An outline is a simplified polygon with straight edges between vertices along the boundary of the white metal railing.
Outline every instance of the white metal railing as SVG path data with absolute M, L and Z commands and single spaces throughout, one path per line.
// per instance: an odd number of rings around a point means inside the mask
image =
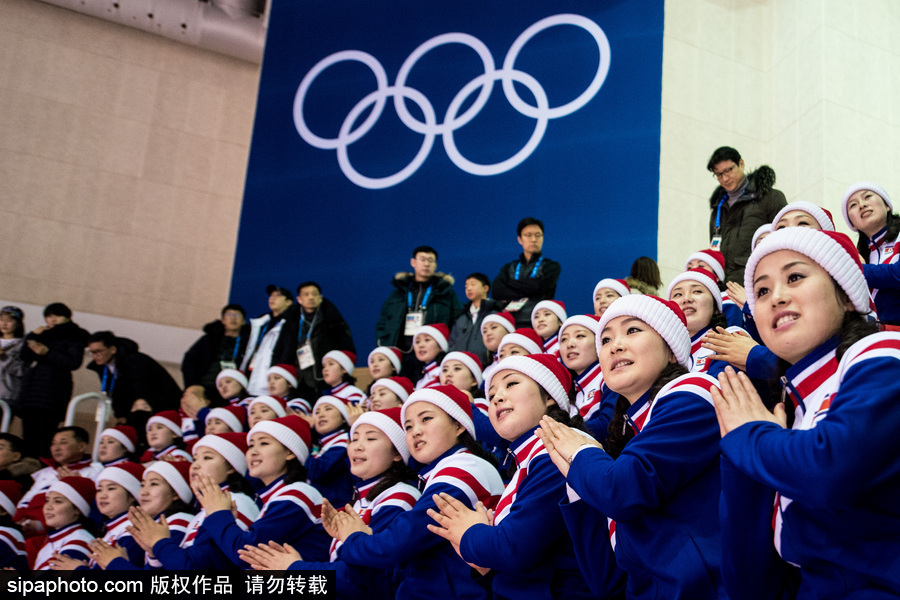
M 0 412 L 2 412 L 2 417 L 0 417 L 0 432 L 4 433 L 8 432 L 10 423 L 12 416 L 12 412 L 8 404 L 4 401 L 0 399 Z
M 70 426 L 74 424 L 76 410 L 78 405 L 85 400 L 97 400 L 97 404 L 95 413 L 96 427 L 93 437 L 94 441 L 92 452 L 93 460 L 97 460 L 98 450 L 100 438 L 100 434 L 106 427 L 107 421 L 112 411 L 111 401 L 105 392 L 89 392 L 75 397 L 71 399 L 68 405 L 65 421 L 65 426 Z

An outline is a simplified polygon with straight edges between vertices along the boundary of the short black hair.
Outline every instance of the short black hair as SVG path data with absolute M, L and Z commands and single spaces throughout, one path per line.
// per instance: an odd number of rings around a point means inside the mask
M 246 320 L 246 312 L 243 306 L 236 304 L 228 304 L 222 308 L 220 316 L 224 317 L 225 313 L 232 310 L 240 312 L 244 319 Z
M 416 258 L 416 256 L 419 252 L 434 254 L 436 261 L 438 257 L 438 252 L 433 248 L 424 244 L 423 246 L 418 246 L 413 250 L 412 254 L 412 258 Z
M 103 343 L 104 346 L 108 348 L 114 346 L 117 338 L 111 331 L 98 331 L 89 336 L 87 343 L 89 344 L 97 342 Z
M 725 161 L 732 160 L 735 164 L 739 164 L 742 159 L 738 151 L 732 147 L 724 146 L 716 149 L 709 160 L 707 167 L 708 171 L 713 172 L 715 165 Z
M 300 283 L 297 287 L 296 292 L 298 297 L 302 288 L 309 287 L 315 287 L 320 295 L 322 294 L 321 286 L 317 282 L 313 281 L 307 281 Z
M 528 226 L 533 225 L 537 225 L 540 229 L 542 234 L 544 231 L 544 225 L 542 221 L 538 219 L 531 217 L 526 217 L 519 221 L 517 228 L 517 236 L 520 236 L 523 229 Z
M 278 286 L 274 284 L 269 284 L 266 289 L 267 296 L 271 296 L 275 291 L 291 302 L 294 300 L 294 296 L 287 289 L 282 286 Z
M 70 308 L 64 304 L 59 302 L 55 302 L 46 306 L 43 312 L 43 317 L 54 316 L 60 316 L 70 320 L 72 316 L 72 312 Z
M 24 455 L 23 448 L 24 440 L 16 435 L 5 432 L 0 432 L 0 441 L 5 441 L 9 442 L 11 451 Z
M 484 274 L 479 272 L 475 272 L 470 274 L 465 277 L 465 280 L 471 279 L 475 279 L 481 283 L 489 288 L 491 283 L 489 278 Z
M 90 438 L 88 432 L 84 428 L 77 426 L 65 426 L 57 429 L 55 433 L 72 432 L 75 439 L 86 444 L 90 442 Z

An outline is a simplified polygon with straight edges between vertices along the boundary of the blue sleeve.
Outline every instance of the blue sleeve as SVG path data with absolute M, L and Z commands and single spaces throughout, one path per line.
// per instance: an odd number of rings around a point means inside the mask
M 207 530 L 215 543 L 238 567 L 247 565 L 239 556 L 237 551 L 247 545 L 255 546 L 260 543 L 266 543 L 270 541 L 293 543 L 316 526 L 309 518 L 303 509 L 289 500 L 282 500 L 269 504 L 263 517 L 256 520 L 246 533 L 238 526 L 230 510 L 221 510 L 208 515 L 201 526 Z M 303 553 L 303 547 L 297 550 Z
M 746 367 L 746 374 L 752 379 L 757 379 L 764 380 L 773 378 L 776 375 L 778 358 L 773 352 L 763 345 L 759 345 L 752 348 L 748 355 Z
M 70 557 L 77 560 L 89 561 L 90 559 L 89 555 L 85 552 L 73 549 L 68 549 L 61 552 L 60 554 Z
M 900 262 L 889 264 L 863 264 L 863 270 L 864 276 L 869 287 L 878 289 L 887 288 L 896 288 L 900 287 Z
M 728 303 L 723 306 L 723 313 L 725 316 L 729 327 L 735 326 L 742 327 L 744 321 L 742 309 L 737 306 L 737 304 Z
M 585 421 L 585 427 L 594 438 L 601 443 L 605 441 L 608 435 L 608 428 L 614 414 L 616 405 L 619 398 L 619 394 L 612 391 L 604 384 L 602 387 L 602 396 L 600 408 L 594 414 L 591 418 Z
M 657 509 L 679 490 L 711 465 L 718 458 L 720 431 L 713 406 L 703 398 L 692 393 L 675 391 L 668 394 L 654 405 L 652 417 L 641 432 L 628 442 L 616 461 L 599 448 L 586 448 L 576 454 L 566 480 L 582 499 L 605 515 L 618 521 L 625 521 L 640 517 Z
M 509 446 L 509 442 L 497 434 L 492 425 L 488 416 L 475 406 L 473 402 L 472 407 L 473 424 L 475 428 L 477 441 L 486 446 L 505 450 Z
M 308 479 L 311 485 L 314 485 L 319 481 L 331 474 L 336 474 L 341 470 L 349 472 L 349 461 L 346 447 L 341 446 L 332 448 L 316 458 L 310 456 L 305 465 L 308 471 Z
M 749 308 L 749 303 L 745 303 L 742 310 L 744 317 L 744 328 L 757 343 L 762 344 L 762 341 L 759 335 L 758 328 L 752 315 Z
M 801 500 L 811 506 L 826 506 L 832 510 L 849 507 L 871 487 L 895 480 L 900 474 L 900 437 L 896 434 L 900 426 L 900 414 L 897 410 L 897 400 L 900 396 L 900 367 L 893 357 L 866 358 L 848 369 L 826 417 L 818 421 L 814 428 L 807 430 L 786 430 L 773 423 L 760 421 L 748 423 L 726 434 L 721 443 L 723 452 L 739 470 L 759 482 L 795 500 Z
M 160 562 L 166 570 L 203 570 L 214 569 L 216 566 L 213 553 L 217 551 L 215 545 L 207 532 L 201 527 L 191 546 L 187 548 L 181 548 L 178 543 L 171 537 L 160 540 L 154 544 L 152 553 Z
M 469 508 L 473 508 L 466 494 L 458 488 L 447 483 L 438 483 L 429 486 L 413 508 L 394 518 L 390 525 L 380 532 L 369 535 L 360 532 L 350 535 L 344 542 L 340 551 L 340 558 L 348 564 L 390 569 L 398 565 L 405 565 L 427 550 L 446 541 L 429 531 L 426 525 L 435 523 L 426 513 L 427 509 L 436 507 L 432 495 L 446 493 L 460 501 Z
M 722 373 L 729 364 L 725 361 L 719 360 L 712 360 L 709 367 L 706 372 L 706 374 L 712 377 L 717 378 L 718 374 Z
M 548 548 L 555 539 L 566 532 L 563 520 L 558 508 L 558 502 L 565 494 L 565 480 L 548 455 L 539 455 L 532 460 L 531 470 L 523 481 L 507 516 L 496 526 L 479 524 L 467 529 L 460 542 L 460 553 L 466 562 L 503 572 L 513 572 L 529 569 L 539 561 L 547 557 Z
M 609 540 L 607 517 L 582 501 L 570 502 L 564 498 L 560 504 L 560 510 L 572 540 L 577 563 L 582 575 L 591 591 L 597 598 L 623 597 L 626 579 L 625 573 L 618 567 L 614 553 Z
M 722 562 L 721 567 L 724 584 L 731 600 L 785 600 L 795 597 L 799 570 L 792 567 L 779 557 L 774 547 L 771 523 L 774 503 L 774 491 L 748 478 L 736 469 L 726 457 L 721 462 L 722 493 L 720 499 L 719 517 L 722 530 Z
M 143 566 L 145 559 L 145 552 L 137 543 L 131 535 L 127 535 L 120 538 L 117 542 L 118 546 L 126 550 L 127 556 L 127 560 L 134 565 L 139 567 Z
M 210 407 L 204 407 L 199 409 L 197 414 L 194 420 L 193 418 L 195 431 L 198 437 L 198 439 L 203 437 L 205 434 L 205 421 L 210 411 Z
M 141 570 L 143 570 L 143 567 L 139 567 L 134 564 L 127 559 L 121 557 L 117 557 L 108 564 L 106 568 L 107 571 Z

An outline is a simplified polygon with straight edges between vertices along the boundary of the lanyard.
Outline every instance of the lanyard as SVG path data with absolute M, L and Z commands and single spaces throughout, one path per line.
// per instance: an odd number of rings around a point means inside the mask
M 305 335 L 303 333 L 303 324 L 306 322 L 305 315 L 301 314 L 300 320 L 300 324 L 298 332 L 298 345 L 303 345 L 304 341 L 309 338 L 312 332 L 315 320 L 318 313 L 318 308 L 316 312 L 313 316 L 309 323 L 309 328 Z
M 236 361 L 241 340 L 241 336 L 239 335 L 236 339 L 234 345 L 234 346 L 232 357 L 232 361 Z
M 258 350 L 262 340 L 266 333 L 269 327 L 274 320 L 273 316 L 263 327 L 260 332 L 256 341 L 255 345 Z
M 427 288 L 420 306 L 421 310 L 425 312 L 432 290 L 433 284 Z M 408 309 L 411 310 L 413 309 L 413 299 L 411 287 L 408 290 Z
M 544 257 L 542 255 L 539 259 L 533 268 L 531 272 L 530 277 L 535 277 L 537 272 Z M 519 280 L 522 263 L 518 263 L 516 267 L 515 276 L 514 275 L 515 280 Z
M 720 230 L 720 223 L 721 209 L 723 204 L 727 199 L 728 197 L 727 192 L 722 198 L 719 203 L 717 208 L 715 226 L 715 233 L 718 234 Z
M 108 395 L 110 395 L 115 385 L 116 378 L 117 376 L 117 372 L 113 372 L 112 380 L 109 383 L 109 387 L 107 387 L 108 380 L 109 370 L 108 366 L 104 366 L 103 375 L 101 385 L 101 390 Z

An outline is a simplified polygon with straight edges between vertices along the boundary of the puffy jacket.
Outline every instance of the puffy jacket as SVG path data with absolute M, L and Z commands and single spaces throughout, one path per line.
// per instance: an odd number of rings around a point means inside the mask
M 18 405 L 50 410 L 53 415 L 64 413 L 72 392 L 72 372 L 81 366 L 84 356 L 84 349 L 90 334 L 72 321 L 68 321 L 37 334 L 32 332 L 26 335 L 26 345 L 22 347 L 21 357 L 26 368 L 20 391 Z M 48 352 L 42 356 L 31 351 L 27 345 L 27 340 L 34 340 L 48 347 Z
M 394 288 L 384 303 L 376 327 L 376 341 L 379 346 L 398 346 L 404 329 L 407 309 L 407 294 L 414 279 L 414 273 L 406 272 L 397 274 L 392 282 Z M 462 313 L 463 307 L 453 287 L 454 280 L 451 275 L 438 272 L 433 276 L 430 283 L 433 287 L 425 312 L 424 325 L 442 323 L 450 327 L 455 319 Z

